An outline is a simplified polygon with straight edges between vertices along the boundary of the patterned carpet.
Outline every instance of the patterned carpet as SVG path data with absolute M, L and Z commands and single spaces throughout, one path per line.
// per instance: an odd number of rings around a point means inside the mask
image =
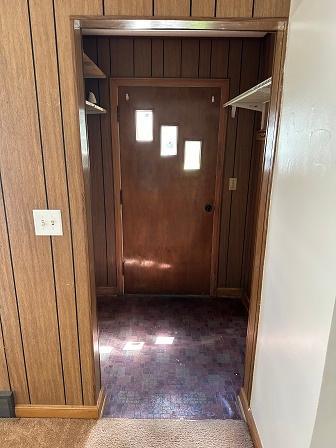
M 245 422 L 233 420 L 191 421 L 161 420 L 134 420 L 104 418 L 98 421 L 50 419 L 0 419 L 0 446 L 6 448 L 117 448 L 249 448 L 253 447 Z
M 242 305 L 238 300 L 216 299 L 201 297 L 126 297 L 105 300 L 99 307 L 100 347 L 101 354 L 102 382 L 107 394 L 105 416 L 121 418 L 208 419 L 242 419 L 237 404 L 237 396 L 242 384 L 247 317 Z M 138 350 L 124 350 L 127 342 L 144 343 Z M 157 337 L 169 337 L 172 344 L 157 344 Z

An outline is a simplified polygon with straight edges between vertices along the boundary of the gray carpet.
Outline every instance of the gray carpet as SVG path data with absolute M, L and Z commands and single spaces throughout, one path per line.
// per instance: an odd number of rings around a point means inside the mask
M 0 447 L 13 448 L 118 448 L 218 448 L 254 448 L 252 443 L 245 422 L 234 420 L 201 420 L 197 421 L 175 420 L 136 420 L 103 418 L 98 421 L 50 419 L 0 419 Z

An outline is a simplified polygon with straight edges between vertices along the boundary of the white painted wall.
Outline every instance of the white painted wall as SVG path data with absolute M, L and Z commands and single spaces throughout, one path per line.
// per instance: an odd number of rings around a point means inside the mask
M 311 448 L 330 448 L 336 446 L 336 363 L 336 306 L 334 312 L 331 331 L 329 341 L 326 361 L 321 391 L 315 424 L 313 434 Z
M 336 0 L 292 0 L 285 70 L 283 98 L 279 143 L 274 176 L 262 295 L 262 303 L 251 405 L 252 411 L 264 448 L 310 448 L 320 396 L 336 293 L 336 21 Z M 328 448 L 336 447 L 336 439 L 333 446 L 320 444 L 311 447 Z M 336 410 L 331 418 L 336 422 Z

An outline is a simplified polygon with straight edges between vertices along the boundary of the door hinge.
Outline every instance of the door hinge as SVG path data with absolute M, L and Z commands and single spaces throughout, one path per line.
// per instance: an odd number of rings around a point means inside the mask
M 117 116 L 117 120 L 119 123 L 120 119 L 120 109 L 118 104 L 116 110 Z
M 120 190 L 120 202 L 121 206 L 123 203 L 123 199 L 122 190 Z
M 125 273 L 125 263 L 123 259 L 122 264 L 122 274 L 124 277 Z

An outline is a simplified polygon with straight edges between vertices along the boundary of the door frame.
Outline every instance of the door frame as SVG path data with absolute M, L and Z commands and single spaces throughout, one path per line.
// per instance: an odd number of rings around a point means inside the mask
M 226 134 L 228 112 L 223 107 L 229 96 L 229 79 L 205 79 L 183 78 L 110 78 L 110 90 L 112 154 L 113 168 L 114 194 L 115 228 L 116 246 L 117 290 L 118 294 L 124 294 L 123 255 L 123 226 L 121 192 L 121 180 L 122 176 L 120 159 L 121 151 L 119 132 L 118 107 L 118 92 L 120 87 L 144 87 L 216 87 L 221 89 L 221 93 L 219 115 L 218 138 L 216 162 L 215 189 L 211 250 L 210 280 L 209 278 L 210 288 L 209 295 L 216 296 L 219 256 L 220 225 L 224 170 L 224 165 Z
M 252 437 L 257 444 L 258 437 L 251 412 L 250 407 L 261 299 L 261 294 L 271 191 L 275 157 L 278 144 L 278 133 L 281 105 L 284 61 L 285 57 L 288 19 L 284 18 L 231 18 L 227 19 L 161 18 L 141 18 L 94 16 L 77 16 L 71 18 L 73 57 L 77 80 L 77 102 L 79 117 L 79 131 L 77 137 L 81 142 L 83 178 L 84 182 L 84 202 L 83 206 L 86 210 L 88 231 L 87 256 L 90 265 L 89 280 L 90 284 L 95 285 L 94 275 L 93 252 L 89 249 L 92 245 L 90 195 L 90 182 L 85 182 L 89 168 L 88 159 L 85 111 L 85 104 L 82 53 L 82 34 L 109 35 L 109 34 L 134 36 L 139 35 L 154 36 L 164 32 L 171 36 L 188 36 L 205 37 L 215 32 L 218 37 L 226 37 L 234 32 L 248 33 L 252 31 L 271 32 L 275 35 L 275 48 L 273 60 L 273 66 L 271 96 L 266 132 L 266 141 L 264 149 L 257 222 L 255 249 L 253 260 L 251 293 L 247 334 L 245 360 L 244 381 L 239 397 L 246 416 Z M 91 301 L 93 307 L 96 301 L 95 292 L 91 287 Z M 94 354 L 98 358 L 94 336 Z M 96 383 L 99 384 L 98 375 L 96 371 Z M 94 316 L 91 327 L 95 327 Z

